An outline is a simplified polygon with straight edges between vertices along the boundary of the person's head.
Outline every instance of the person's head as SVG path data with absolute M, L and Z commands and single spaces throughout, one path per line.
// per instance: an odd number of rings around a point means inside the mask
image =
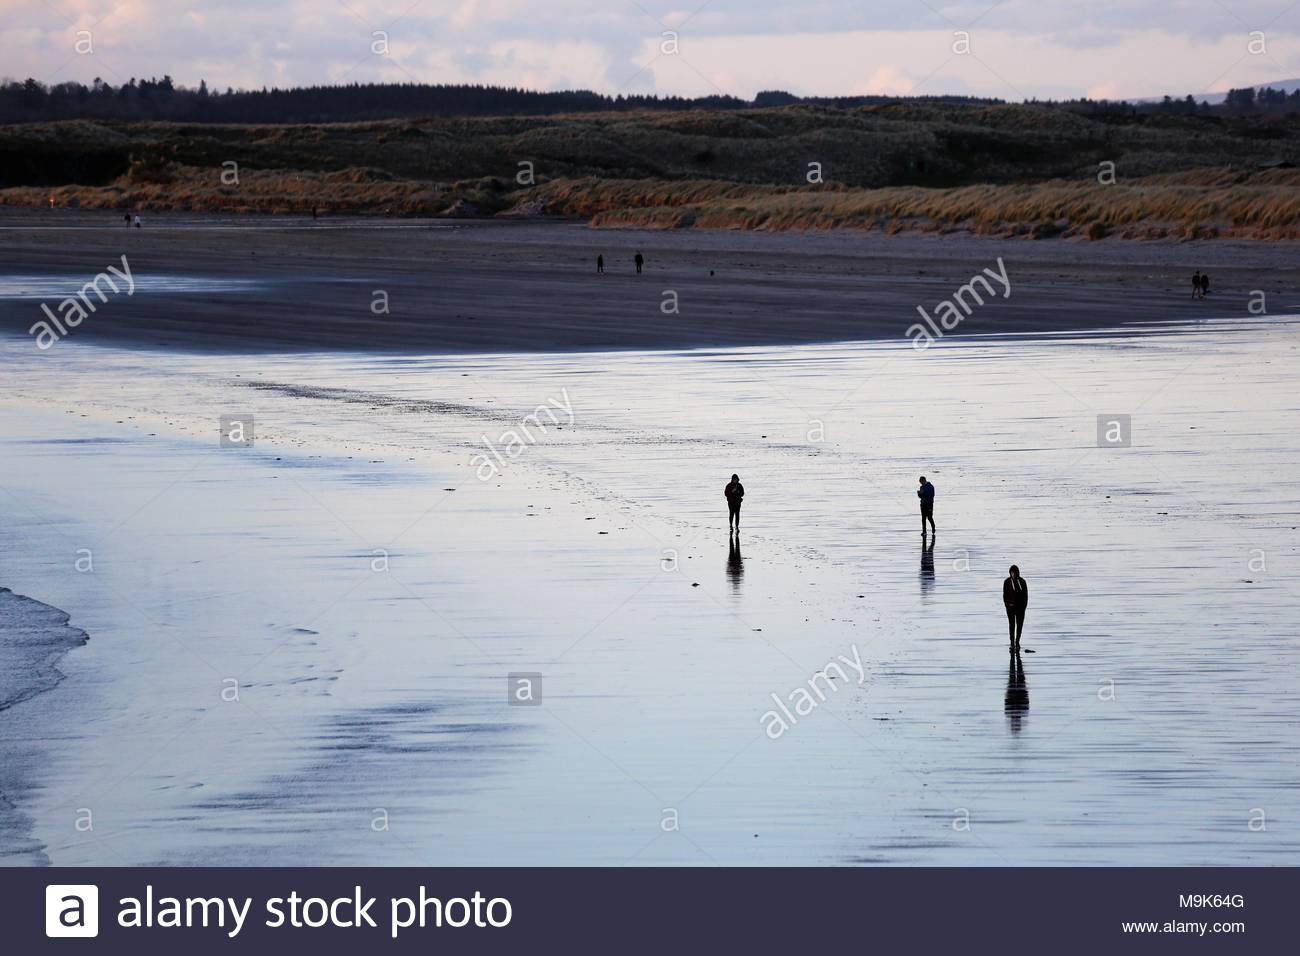
M 731 477 L 731 481 L 734 482 L 738 482 L 739 478 L 737 474 L 733 474 Z
M 1014 578 L 1018 578 L 1020 574 L 1018 566 L 1014 564 L 1010 566 L 1009 571 L 1010 577 Z
M 926 476 L 923 475 L 919 477 L 919 483 L 923 485 L 927 482 Z

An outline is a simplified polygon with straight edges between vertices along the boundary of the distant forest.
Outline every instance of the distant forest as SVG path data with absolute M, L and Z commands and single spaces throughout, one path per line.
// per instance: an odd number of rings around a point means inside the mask
M 479 85 L 358 84 L 277 89 L 211 91 L 204 81 L 196 89 L 176 85 L 169 75 L 158 79 L 133 79 L 117 87 L 96 78 L 90 86 L 74 81 L 49 86 L 33 79 L 0 82 L 0 122 L 10 123 L 76 119 L 210 123 L 310 123 L 359 121 L 418 116 L 520 116 L 641 110 L 722 110 L 804 104 L 843 108 L 854 108 L 899 100 L 890 96 L 800 97 L 781 91 L 762 91 L 751 101 L 721 95 L 691 98 L 651 95 L 605 95 L 583 90 L 547 92 Z M 1248 88 L 1231 90 L 1223 104 L 1198 103 L 1193 97 L 1141 103 L 1082 100 L 1044 103 L 1078 111 L 1135 114 L 1168 112 L 1217 114 L 1286 113 L 1300 110 L 1300 92 Z M 901 99 L 955 103 L 998 104 L 1003 100 L 959 96 L 901 97 Z
M 77 119 L 230 123 L 276 123 L 345 122 L 420 116 L 516 116 L 642 110 L 676 111 L 697 109 L 724 110 L 781 105 L 798 102 L 847 107 L 886 102 L 894 98 L 882 96 L 802 98 L 778 91 L 760 93 L 753 101 L 720 95 L 692 98 L 651 95 L 606 95 L 584 90 L 545 92 L 482 85 L 358 84 L 277 89 L 212 91 L 204 81 L 196 88 L 177 86 L 169 75 L 158 79 L 132 79 L 117 88 L 97 78 L 89 87 L 74 81 L 48 86 L 31 79 L 0 83 L 0 123 Z M 925 97 L 950 102 L 1001 102 L 960 97 Z

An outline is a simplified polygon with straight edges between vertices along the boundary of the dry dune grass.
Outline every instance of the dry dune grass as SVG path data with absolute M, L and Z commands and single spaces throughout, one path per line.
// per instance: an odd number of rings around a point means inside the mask
M 981 185 L 944 189 L 901 187 L 866 189 L 737 185 L 712 181 L 668 182 L 653 180 L 568 180 L 546 184 L 532 191 L 531 198 L 544 201 L 551 212 L 588 218 L 596 226 L 691 227 L 751 230 L 808 230 L 842 228 L 918 229 L 936 231 L 965 230 L 982 234 L 1018 234 L 1038 238 L 1065 236 L 1148 238 L 1230 236 L 1264 238 L 1300 238 L 1300 171 L 1285 169 L 1251 172 L 1228 169 L 1190 171 L 1104 185 L 1095 180 L 1074 181 L 1058 180 L 1026 185 Z
M 403 215 L 545 215 L 584 219 L 596 227 L 699 228 L 746 230 L 820 230 L 842 228 L 968 232 L 1029 237 L 1144 238 L 1186 237 L 1300 238 L 1300 170 L 1241 171 L 1228 168 L 1194 170 L 1102 185 L 1095 180 L 1053 180 L 1036 184 L 976 185 L 942 189 L 908 186 L 868 189 L 833 186 L 796 187 L 729 183 L 715 180 L 613 180 L 590 177 L 556 180 L 522 191 L 495 177 L 446 184 L 401 178 L 374 168 L 351 168 L 332 172 L 244 170 L 237 186 L 224 184 L 212 168 L 138 163 L 110 186 L 27 187 L 0 191 L 0 204 L 43 205 L 52 197 L 57 205 L 87 208 L 283 214 L 309 212 L 314 206 L 325 212 Z
M 315 207 L 325 212 L 406 215 L 456 214 L 457 209 L 492 213 L 509 205 L 497 183 L 478 181 L 448 184 L 397 178 L 379 169 L 353 168 L 324 173 L 310 171 L 240 170 L 237 184 L 222 182 L 220 169 L 134 164 L 128 173 L 107 186 L 25 187 L 0 191 L 0 205 L 32 206 L 49 204 L 51 197 L 57 206 L 88 209 L 159 210 L 169 211 L 285 214 L 310 212 Z
M 799 230 L 842 228 L 953 231 L 1029 236 L 1300 238 L 1300 171 L 1262 166 L 1300 155 L 1300 117 L 1247 119 L 1165 116 L 1108 118 L 1031 105 L 988 106 L 899 101 L 852 110 L 806 105 L 733 111 L 635 112 L 543 117 L 421 118 L 340 124 L 240 125 L 63 122 L 0 126 L 0 204 L 80 206 L 84 208 L 271 213 L 329 212 L 390 215 L 556 215 L 585 219 L 598 226 Z M 524 159 L 536 167 L 539 186 L 522 188 L 515 177 Z M 824 165 L 829 185 L 808 186 L 806 176 L 811 159 Z M 1114 160 L 1121 178 L 1113 185 L 1097 182 L 1098 165 Z M 238 185 L 221 181 L 230 160 L 240 162 Z

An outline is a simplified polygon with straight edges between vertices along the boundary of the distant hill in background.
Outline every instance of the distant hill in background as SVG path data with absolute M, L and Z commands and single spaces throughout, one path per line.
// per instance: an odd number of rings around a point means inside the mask
M 1149 106 L 1167 101 L 1184 102 L 1190 97 L 1195 103 L 1216 106 L 1225 104 L 1232 93 L 1239 93 L 1238 89 L 1222 92 L 1205 93 L 1176 96 L 1130 98 L 1124 101 L 1137 106 Z M 1255 90 L 1257 97 L 1260 90 L 1270 90 L 1287 94 L 1290 101 L 1290 94 L 1300 94 L 1300 78 L 1268 82 L 1258 87 L 1243 88 Z M 1296 102 L 1300 102 L 1299 95 Z
M 550 116 L 568 114 L 645 111 L 674 112 L 693 110 L 729 111 L 799 105 L 855 109 L 897 102 L 996 105 L 1006 102 L 1000 99 L 958 96 L 801 96 L 778 90 L 761 91 L 751 100 L 722 95 L 691 97 L 644 95 L 605 95 L 586 90 L 546 91 L 480 85 L 366 84 L 214 91 L 204 83 L 193 89 L 179 86 L 168 77 L 132 80 L 115 87 L 98 79 L 88 86 L 74 81 L 49 86 L 33 79 L 0 82 L 0 124 L 75 119 L 229 124 L 240 123 L 277 124 L 357 122 L 388 119 L 434 117 Z M 1218 94 L 1109 101 L 1087 100 L 1033 102 L 1088 113 L 1123 111 L 1233 113 L 1300 111 L 1300 78 Z
M 1042 238 L 1057 236 L 1203 237 L 1214 235 L 1289 237 L 1300 235 L 1300 113 L 1157 104 L 1144 111 L 1127 104 L 1004 104 L 912 98 L 849 106 L 794 101 L 765 107 L 604 109 L 535 116 L 435 116 L 328 123 L 252 124 L 68 119 L 0 125 L 0 204 L 94 209 L 447 216 L 580 217 L 598 225 L 761 229 L 854 228 L 961 230 Z
M 98 209 L 448 216 L 581 217 L 597 225 L 763 229 L 856 228 L 956 230 L 1035 237 L 1300 237 L 1300 87 L 1230 90 L 1218 105 L 1186 97 L 1140 104 L 1088 100 L 1016 103 L 958 97 L 804 97 L 768 90 L 749 102 L 732 97 L 605 96 L 588 91 L 541 92 L 500 87 L 375 84 L 252 91 L 183 89 L 165 77 L 122 84 L 0 83 L 0 204 Z

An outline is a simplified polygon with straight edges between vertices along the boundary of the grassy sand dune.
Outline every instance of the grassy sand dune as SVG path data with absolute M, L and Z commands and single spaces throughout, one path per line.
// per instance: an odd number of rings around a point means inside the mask
M 404 215 L 581 217 L 599 226 L 696 227 L 766 230 L 852 228 L 963 230 L 979 234 L 1106 237 L 1229 236 L 1274 238 L 1300 235 L 1296 172 L 1275 164 L 1300 157 L 1300 116 L 1239 117 L 1086 113 L 1039 105 L 983 105 L 903 101 L 853 109 L 799 106 L 728 111 L 624 112 L 534 117 L 431 118 L 353 123 L 277 125 L 63 122 L 0 126 L 0 205 L 114 209 L 283 213 L 323 212 Z M 1099 183 L 1098 171 L 1113 162 L 1115 183 Z M 808 185 L 814 166 L 825 183 Z
M 842 228 L 919 229 L 929 231 L 964 230 L 979 234 L 1024 235 L 1034 238 L 1066 236 L 1145 238 L 1233 236 L 1247 238 L 1296 238 L 1300 233 L 1300 171 L 1285 169 L 1249 172 L 1215 168 L 1102 185 L 1098 180 L 1075 181 L 1059 180 L 1023 185 L 977 185 L 946 189 L 891 187 L 876 189 L 758 186 L 701 181 L 684 182 L 575 180 L 550 183 L 534 191 L 531 198 L 542 201 L 549 211 L 588 218 L 597 226 L 795 230 Z

